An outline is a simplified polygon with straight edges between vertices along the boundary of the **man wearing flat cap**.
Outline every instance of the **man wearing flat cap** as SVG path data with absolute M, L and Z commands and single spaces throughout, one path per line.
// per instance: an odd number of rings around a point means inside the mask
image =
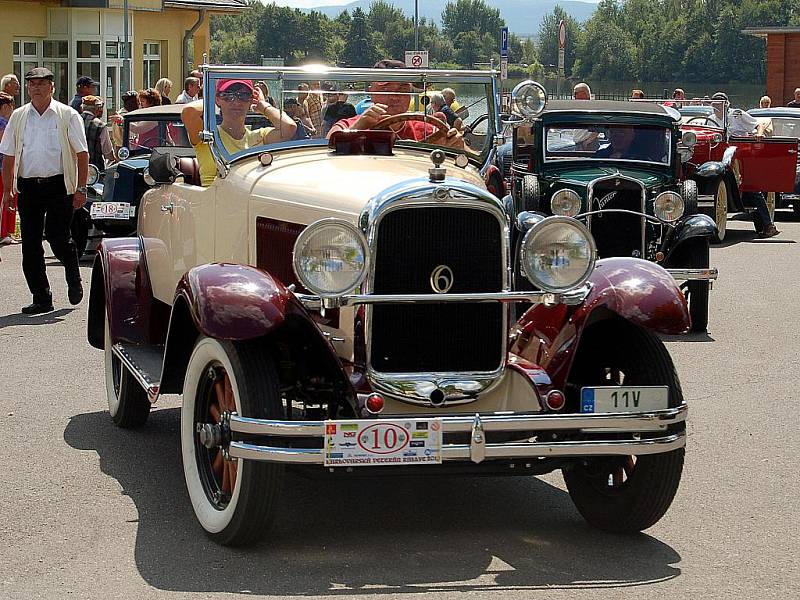
M 82 99 L 86 96 L 95 94 L 99 85 L 98 83 L 88 76 L 81 76 L 76 83 L 76 93 L 70 103 L 70 106 L 79 113 L 81 112 Z
M 0 146 L 0 154 L 4 155 L 2 168 L 3 184 L 3 203 L 8 202 L 17 189 L 22 241 L 23 271 L 34 302 L 21 310 L 26 314 L 38 314 L 53 311 L 53 301 L 45 266 L 42 242 L 44 232 L 56 258 L 64 265 L 70 304 L 75 305 L 81 301 L 83 292 L 76 248 L 70 237 L 70 225 L 74 209 L 82 207 L 86 200 L 86 186 L 89 158 L 83 120 L 75 110 L 53 99 L 54 75 L 48 68 L 38 67 L 28 72 L 25 77 L 30 102 L 15 110 L 11 115 Z

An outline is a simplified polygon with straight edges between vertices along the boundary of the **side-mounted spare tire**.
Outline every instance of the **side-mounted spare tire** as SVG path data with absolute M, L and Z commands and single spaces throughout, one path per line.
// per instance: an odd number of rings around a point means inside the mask
M 522 179 L 520 190 L 523 210 L 527 211 L 540 212 L 544 210 L 544 204 L 540 184 L 536 175 L 525 175 Z

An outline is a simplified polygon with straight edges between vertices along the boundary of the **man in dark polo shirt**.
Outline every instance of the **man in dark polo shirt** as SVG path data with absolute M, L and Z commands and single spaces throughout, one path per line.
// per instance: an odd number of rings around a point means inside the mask
M 54 74 L 46 68 L 38 67 L 29 71 L 25 77 L 30 102 L 13 111 L 0 146 L 0 154 L 4 155 L 2 168 L 3 190 L 3 204 L 10 200 L 15 189 L 19 192 L 18 203 L 22 239 L 23 271 L 34 302 L 21 310 L 26 314 L 38 314 L 53 311 L 53 301 L 45 266 L 42 242 L 44 232 L 56 258 L 64 265 L 70 303 L 76 305 L 82 300 L 83 292 L 76 248 L 70 237 L 70 225 L 74 209 L 82 207 L 86 200 L 86 185 L 89 159 L 83 121 L 76 111 L 54 99 Z

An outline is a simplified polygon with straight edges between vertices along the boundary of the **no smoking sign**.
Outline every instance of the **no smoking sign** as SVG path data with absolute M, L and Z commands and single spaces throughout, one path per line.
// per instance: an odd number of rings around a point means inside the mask
M 428 51 L 405 51 L 405 66 L 409 68 L 428 68 L 429 64 Z

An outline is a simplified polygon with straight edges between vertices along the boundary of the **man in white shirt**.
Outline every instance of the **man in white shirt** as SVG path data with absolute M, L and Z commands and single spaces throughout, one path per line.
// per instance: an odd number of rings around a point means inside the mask
M 175 104 L 187 104 L 198 100 L 198 96 L 200 89 L 200 81 L 198 78 L 190 76 L 185 79 L 183 92 L 178 97 L 175 102 Z
M 70 237 L 70 225 L 74 209 L 82 207 L 86 200 L 86 185 L 89 159 L 83 121 L 76 111 L 54 99 L 54 74 L 46 68 L 38 67 L 29 71 L 25 77 L 30 103 L 18 108 L 12 114 L 0 145 L 0 154 L 4 155 L 2 168 L 3 184 L 3 205 L 11 199 L 15 189 L 19 192 L 18 203 L 22 239 L 23 271 L 34 302 L 21 310 L 25 314 L 38 314 L 53 311 L 52 296 L 46 272 L 42 242 L 44 232 L 56 258 L 64 265 L 70 303 L 76 305 L 82 300 L 83 292 L 76 248 Z

